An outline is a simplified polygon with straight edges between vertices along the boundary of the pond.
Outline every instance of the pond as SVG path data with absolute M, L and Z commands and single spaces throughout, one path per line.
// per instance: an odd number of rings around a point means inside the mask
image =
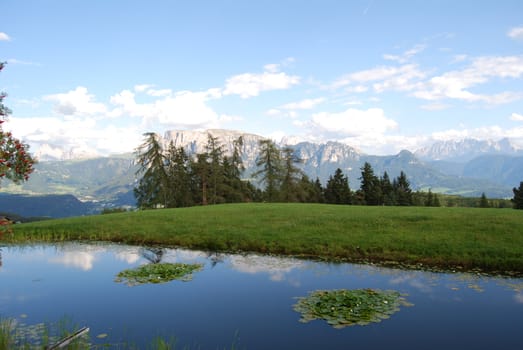
M 14 319 L 26 325 L 57 321 L 65 317 L 72 319 L 77 325 L 89 327 L 90 341 L 95 344 L 114 344 L 131 343 L 140 348 L 146 348 L 154 337 L 176 338 L 177 349 L 310 349 L 465 349 L 523 349 L 523 279 L 480 276 L 476 274 L 446 273 L 392 269 L 368 265 L 323 263 L 297 259 L 249 254 L 218 254 L 178 249 L 153 248 L 119 245 L 70 243 L 61 245 L 5 246 L 0 248 L 0 317 Z M 301 314 L 293 309 L 299 299 L 316 290 L 370 289 L 399 292 L 411 306 L 401 305 L 399 310 L 380 322 L 336 328 L 321 319 L 300 323 Z M 116 281 L 117 274 L 123 270 L 160 262 L 202 264 L 189 278 L 162 283 L 133 285 Z

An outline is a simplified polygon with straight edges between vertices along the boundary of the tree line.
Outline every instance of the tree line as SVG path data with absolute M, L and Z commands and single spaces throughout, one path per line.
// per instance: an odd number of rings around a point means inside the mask
M 245 202 L 287 202 L 400 206 L 430 206 L 509 207 L 511 200 L 488 200 L 484 194 L 478 199 L 438 194 L 431 192 L 412 191 L 407 175 L 402 171 L 398 177 L 391 179 L 386 171 L 380 176 L 376 175 L 370 163 L 366 162 L 361 169 L 360 186 L 356 191 L 350 188 L 348 178 L 339 167 L 328 179 L 324 187 L 318 178 L 312 180 L 298 167 L 302 160 L 298 158 L 291 147 L 280 148 L 271 140 L 266 139 L 259 142 L 260 150 L 255 163 L 257 168 L 247 181 L 243 176 L 245 169 L 242 159 L 243 140 L 241 136 L 233 142 L 232 153 L 227 155 L 223 144 L 209 133 L 204 152 L 189 156 L 183 147 L 175 147 L 172 142 L 164 149 L 158 135 L 154 133 L 145 133 L 143 142 L 136 150 L 135 154 L 139 168 L 137 175 L 142 176 L 134 189 L 137 205 L 140 209 L 185 207 L 199 205 Z M 523 195 L 523 182 L 519 190 L 514 188 L 515 197 L 512 201 L 517 209 Z M 259 186 L 255 186 L 252 181 L 256 181 Z
M 339 168 L 329 178 L 324 188 L 318 178 L 312 180 L 297 167 L 301 162 L 290 147 L 280 148 L 271 140 L 260 140 L 260 151 L 256 160 L 257 171 L 253 172 L 251 180 L 245 180 L 242 176 L 245 170 L 242 159 L 243 139 L 240 137 L 234 141 L 232 154 L 226 156 L 225 147 L 209 133 L 204 152 L 192 156 L 188 155 L 183 147 L 175 147 L 172 142 L 164 150 L 158 136 L 154 133 L 145 133 L 143 142 L 136 150 L 135 154 L 139 168 L 136 174 L 141 176 L 134 191 L 138 207 L 144 209 L 162 207 L 166 208 L 237 202 L 295 202 L 368 205 L 413 205 L 413 196 L 406 174 L 402 172 L 398 178 L 391 180 L 386 172 L 378 178 L 368 162 L 361 169 L 361 187 L 356 191 L 351 190 L 347 176 Z M 259 181 L 261 188 L 253 185 L 252 180 Z

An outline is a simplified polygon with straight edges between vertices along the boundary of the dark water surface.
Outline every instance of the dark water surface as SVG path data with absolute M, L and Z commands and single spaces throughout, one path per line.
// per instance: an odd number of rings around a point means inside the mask
M 67 316 L 80 326 L 89 326 L 91 342 L 116 344 L 126 341 L 144 349 L 155 336 L 176 337 L 178 350 L 186 346 L 192 349 L 229 349 L 234 341 L 238 349 L 523 349 L 523 279 L 509 279 L 457 273 L 451 274 L 401 270 L 354 264 L 329 264 L 293 259 L 253 255 L 219 255 L 196 251 L 167 249 L 157 250 L 131 246 L 84 244 L 2 247 L 0 273 L 0 317 L 22 319 L 24 323 L 55 322 Z M 334 329 L 321 320 L 300 324 L 300 315 L 292 309 L 297 298 L 317 289 L 341 289 L 371 288 L 396 290 L 407 295 L 406 299 L 415 306 L 403 308 L 389 319 L 374 324 Z M 203 270 L 194 274 L 192 281 L 130 286 L 113 281 L 119 271 L 157 260 L 164 262 L 204 263 Z M 96 336 L 108 334 L 103 340 Z

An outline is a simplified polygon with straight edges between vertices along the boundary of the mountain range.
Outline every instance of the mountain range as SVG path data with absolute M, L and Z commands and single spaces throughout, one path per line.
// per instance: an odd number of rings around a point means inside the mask
M 440 142 L 413 153 L 405 150 L 394 155 L 380 156 L 363 154 L 351 146 L 337 142 L 316 143 L 301 142 L 290 145 L 295 151 L 296 156 L 302 160 L 300 167 L 311 179 L 319 178 L 323 185 L 338 167 L 348 176 L 351 189 L 358 189 L 360 185 L 361 168 L 365 162 L 371 163 L 376 175 L 381 176 L 385 170 L 391 178 L 397 177 L 401 171 L 405 172 L 414 190 L 431 190 L 435 192 L 479 197 L 484 192 L 488 198 L 512 198 L 511 189 L 523 181 L 523 152 L 507 139 L 496 141 L 483 141 L 472 139 L 464 140 Z M 114 156 L 83 159 L 66 159 L 74 155 L 74 150 L 62 150 L 49 146 L 53 153 L 37 155 L 40 159 L 29 181 L 21 185 L 3 183 L 0 193 L 4 196 L 15 194 L 33 195 L 68 194 L 73 195 L 88 205 L 88 214 L 107 207 L 134 206 L 133 188 L 138 180 L 135 174 L 137 169 L 133 153 Z M 233 151 L 233 141 L 242 136 L 243 140 L 242 156 L 246 169 L 243 177 L 249 180 L 256 168 L 255 164 L 259 151 L 259 141 L 265 139 L 261 136 L 230 130 L 213 129 L 204 131 L 188 131 L 174 130 L 165 132 L 161 139 L 165 148 L 171 142 L 177 147 L 183 146 L 189 154 L 204 153 L 209 133 L 216 137 L 227 154 Z M 0 203 L 0 211 L 9 212 L 5 201 Z M 19 214 L 28 216 L 43 216 L 33 211 Z M 282 147 L 286 144 L 278 143 Z

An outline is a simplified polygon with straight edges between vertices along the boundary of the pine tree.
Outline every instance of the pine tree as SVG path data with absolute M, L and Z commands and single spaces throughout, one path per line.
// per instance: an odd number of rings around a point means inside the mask
M 165 167 L 165 159 L 161 145 L 158 136 L 154 133 L 144 133 L 145 140 L 135 151 L 139 168 L 136 174 L 142 176 L 139 181 L 138 186 L 134 189 L 134 193 L 137 200 L 137 204 L 139 208 L 154 208 L 158 206 L 166 206 L 168 197 L 168 179 Z
M 514 209 L 523 209 L 523 182 L 520 182 L 519 188 L 513 188 L 513 190 L 514 196 L 512 200 Z
M 439 198 L 437 194 L 434 194 L 433 205 L 435 207 L 439 207 L 441 206 Z
M 395 205 L 395 202 L 394 189 L 390 180 L 388 173 L 385 171 L 382 178 L 380 179 L 381 193 L 381 202 L 383 205 L 390 206 Z
M 394 190 L 397 200 L 397 205 L 404 206 L 409 206 L 413 204 L 412 195 L 412 191 L 410 188 L 410 184 L 405 174 L 402 170 L 399 177 L 395 180 L 393 184 Z
M 479 207 L 482 208 L 486 208 L 490 207 L 489 202 L 484 192 L 483 192 L 480 199 Z
M 195 203 L 198 203 L 202 205 L 208 205 L 208 195 L 210 172 L 210 164 L 208 160 L 209 157 L 207 153 L 196 154 L 196 159 L 191 161 L 192 178 L 192 182 L 193 194 L 195 199 Z
M 273 141 L 266 139 L 259 142 L 260 148 L 260 154 L 259 154 L 256 162 L 256 166 L 261 169 L 252 174 L 253 177 L 261 177 L 261 181 L 265 184 L 265 197 L 270 202 L 277 201 L 279 198 L 279 193 L 282 176 L 282 160 L 281 153 Z
M 343 173 L 341 169 L 337 168 L 334 175 L 330 176 L 325 189 L 325 199 L 326 203 L 335 204 L 351 204 L 351 191 L 349 186 L 348 179 Z
M 429 189 L 425 203 L 425 206 L 430 207 L 434 206 L 434 201 L 433 194 L 430 188 Z
M 167 207 L 186 207 L 193 204 L 191 189 L 190 164 L 190 161 L 183 147 L 176 148 L 171 140 L 166 156 L 168 183 L 168 193 Z
M 363 194 L 365 204 L 370 205 L 378 205 L 382 204 L 381 199 L 382 198 L 380 181 L 376 175 L 375 175 L 371 165 L 366 161 L 361 169 L 362 170 L 360 180 L 361 180 L 361 184 L 360 188 Z
M 223 186 L 225 180 L 222 165 L 224 153 L 223 145 L 219 142 L 217 137 L 215 137 L 208 133 L 208 138 L 206 148 L 206 152 L 208 156 L 209 162 L 209 175 L 208 179 L 209 191 L 209 203 L 214 204 L 219 203 L 223 201 L 223 198 L 220 192 L 220 187 L 224 187 Z
M 282 151 L 282 172 L 281 185 L 280 192 L 281 190 L 280 198 L 285 202 L 294 202 L 298 201 L 299 196 L 298 189 L 299 191 L 298 184 L 299 179 L 302 174 L 301 170 L 295 166 L 302 162 L 295 154 L 293 149 L 289 147 L 285 147 Z

